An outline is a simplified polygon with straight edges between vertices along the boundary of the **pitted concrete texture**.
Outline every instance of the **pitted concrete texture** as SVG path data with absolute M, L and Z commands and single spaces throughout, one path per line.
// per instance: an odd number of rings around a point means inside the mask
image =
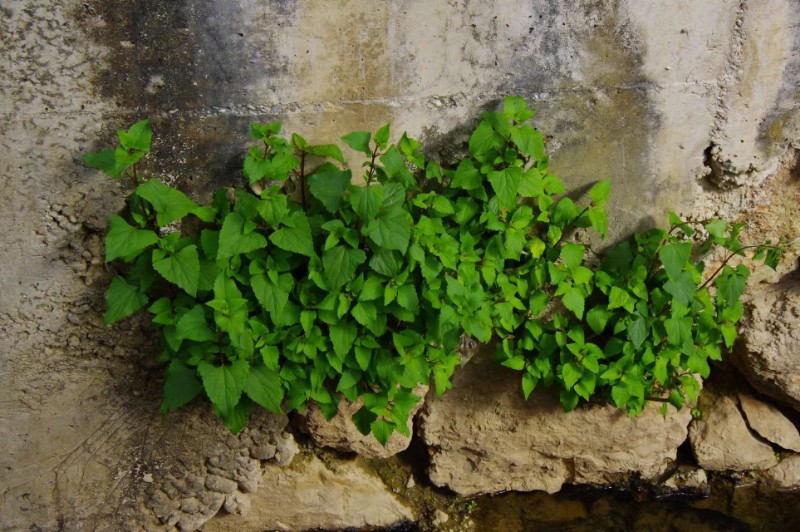
M 145 169 L 201 200 L 219 186 L 241 183 L 241 165 L 249 122 L 278 120 L 313 141 L 332 142 L 345 133 L 392 123 L 395 139 L 404 130 L 422 139 L 428 152 L 449 163 L 463 151 L 467 135 L 483 110 L 495 107 L 506 94 L 523 95 L 538 112 L 536 125 L 547 135 L 553 170 L 579 192 L 595 179 L 612 178 L 611 239 L 664 218 L 666 211 L 734 217 L 760 198 L 762 180 L 800 137 L 800 5 L 793 0 L 676 0 L 669 3 L 635 0 L 576 2 L 569 0 L 409 0 L 400 2 L 244 0 L 181 2 L 162 0 L 6 0 L 0 6 L 0 249 L 4 252 L 0 275 L 0 435 L 5 451 L 0 458 L 0 484 L 3 524 L 12 528 L 115 528 L 119 521 L 172 523 L 179 494 L 181 516 L 202 514 L 220 506 L 232 512 L 247 512 L 246 494 L 239 480 L 210 472 L 192 493 L 165 491 L 160 470 L 147 469 L 166 434 L 176 431 L 186 437 L 160 449 L 164 470 L 190 471 L 166 456 L 196 453 L 200 464 L 211 464 L 212 454 L 192 435 L 225 430 L 207 415 L 207 406 L 162 418 L 157 414 L 162 370 L 152 362 L 157 343 L 140 317 L 109 327 L 102 325 L 103 293 L 114 271 L 103 262 L 102 238 L 108 216 L 121 210 L 128 187 L 80 164 L 78 155 L 109 146 L 115 131 L 141 118 L 151 117 L 157 138 Z M 348 151 L 351 166 L 360 168 L 361 161 Z M 267 460 L 269 452 L 246 459 Z

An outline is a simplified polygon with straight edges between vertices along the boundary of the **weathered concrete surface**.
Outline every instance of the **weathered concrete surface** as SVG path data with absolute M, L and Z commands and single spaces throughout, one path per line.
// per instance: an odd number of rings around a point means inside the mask
M 101 238 L 107 216 L 121 209 L 126 188 L 79 164 L 78 154 L 107 146 L 115 130 L 145 116 L 153 118 L 157 139 L 149 167 L 199 199 L 221 184 L 237 183 L 247 123 L 277 119 L 311 139 L 330 141 L 351 130 L 373 129 L 390 120 L 398 132 L 405 128 L 446 160 L 456 154 L 481 109 L 494 106 L 504 94 L 522 94 L 539 111 L 538 124 L 548 135 L 553 168 L 576 187 L 602 177 L 612 177 L 612 237 L 669 210 L 734 215 L 749 206 L 760 193 L 759 182 L 798 135 L 800 59 L 799 5 L 792 0 L 673 2 L 627 0 L 576 3 L 568 0 L 357 2 L 254 0 L 171 2 L 164 0 L 7 0 L 0 7 L 0 207 L 2 263 L 0 277 L 0 437 L 5 451 L 0 459 L 0 513 L 10 528 L 89 528 L 113 521 L 145 490 L 136 466 L 159 444 L 153 435 L 174 430 L 172 418 L 158 418 L 159 370 L 149 367 L 154 347 L 144 325 L 134 320 L 109 328 L 101 325 L 102 294 L 112 273 L 104 268 Z M 710 170 L 718 175 L 709 180 L 696 178 Z
M 525 402 L 519 388 L 519 372 L 492 367 L 490 353 L 484 348 L 455 376 L 452 389 L 440 399 L 430 398 L 421 411 L 419 433 L 431 450 L 431 463 L 428 473 L 434 484 L 447 487 L 463 496 L 512 490 L 558 492 L 564 483 L 583 484 L 605 484 L 623 480 L 626 473 L 638 472 L 644 479 L 654 479 L 664 472 L 676 456 L 677 450 L 686 437 L 691 414 L 687 408 L 677 413 L 672 408 L 664 418 L 656 405 L 651 405 L 633 420 L 611 405 L 585 405 L 565 414 L 556 396 L 546 392 L 536 392 Z

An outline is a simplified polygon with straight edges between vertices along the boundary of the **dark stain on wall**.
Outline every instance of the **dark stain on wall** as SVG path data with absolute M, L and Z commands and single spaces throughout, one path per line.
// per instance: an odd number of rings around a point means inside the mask
M 118 110 L 107 118 L 108 138 L 112 139 L 114 129 L 122 128 L 141 118 L 152 118 L 155 137 L 152 154 L 148 159 L 148 170 L 157 175 L 170 175 L 184 189 L 196 196 L 207 196 L 219 186 L 237 184 L 241 179 L 241 166 L 249 122 L 273 119 L 269 116 L 245 116 L 228 111 L 233 107 L 242 106 L 252 99 L 247 90 L 254 82 L 287 77 L 289 70 L 288 62 L 272 54 L 270 44 L 283 19 L 292 15 L 294 1 L 270 1 L 242 14 L 235 3 L 222 3 L 211 0 L 182 1 L 162 0 L 95 0 L 79 6 L 73 14 L 84 32 L 106 52 L 105 61 L 98 62 L 93 82 L 99 97 L 113 103 Z M 248 45 L 257 36 L 259 46 Z

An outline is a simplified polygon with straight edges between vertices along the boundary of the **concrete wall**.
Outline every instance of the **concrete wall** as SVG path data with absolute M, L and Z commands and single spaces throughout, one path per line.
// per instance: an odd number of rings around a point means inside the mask
M 281 119 L 287 129 L 327 143 L 350 131 L 372 129 L 391 121 L 395 132 L 406 130 L 447 160 L 465 139 L 481 110 L 494 107 L 504 95 L 522 95 L 538 113 L 536 123 L 548 136 L 554 171 L 575 187 L 609 176 L 612 180 L 611 221 L 613 237 L 663 219 L 667 210 L 734 215 L 752 203 L 791 145 L 800 142 L 800 6 L 795 0 L 616 0 L 412 0 L 402 1 L 244 0 L 176 2 L 164 0 L 7 0 L 0 3 L 0 222 L 0 369 L 0 493 L 4 525 L 14 528 L 96 525 L 133 513 L 159 435 L 175 429 L 156 415 L 159 398 L 158 370 L 148 368 L 153 345 L 146 329 L 135 319 L 108 329 L 101 324 L 102 296 L 110 275 L 104 267 L 101 240 L 107 216 L 122 208 L 126 188 L 79 164 L 78 154 L 108 146 L 114 130 L 150 116 L 157 138 L 149 169 L 171 179 L 189 193 L 202 198 L 219 185 L 238 183 L 248 123 Z

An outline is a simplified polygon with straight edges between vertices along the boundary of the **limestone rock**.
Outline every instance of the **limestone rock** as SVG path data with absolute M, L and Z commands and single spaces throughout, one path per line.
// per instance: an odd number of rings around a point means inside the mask
M 763 472 L 763 476 L 769 486 L 776 489 L 783 490 L 791 490 L 800 488 L 800 455 L 792 455 L 782 459 L 777 465 Z
M 241 532 L 269 530 L 339 529 L 388 526 L 413 519 L 412 511 L 397 501 L 380 479 L 368 473 L 352 461 L 335 461 L 327 465 L 314 456 L 307 461 L 284 469 L 268 464 L 258 492 L 249 495 L 250 507 L 248 512 L 242 515 L 221 514 L 206 523 L 203 530 L 207 532 Z
M 448 487 L 463 496 L 484 492 L 545 490 L 551 493 L 558 491 L 564 483 L 603 484 L 619 479 L 624 473 L 639 472 L 647 479 L 662 473 L 676 454 L 676 450 L 685 439 L 691 415 L 688 409 L 678 412 L 671 410 L 665 419 L 659 412 L 659 405 L 651 405 L 634 420 L 610 405 L 588 405 L 565 414 L 555 395 L 537 392 L 526 402 L 520 392 L 519 373 L 494 366 L 485 347 L 455 376 L 452 389 L 440 399 L 429 398 L 420 414 L 420 433 L 432 454 L 429 476 L 434 484 Z
M 750 427 L 762 437 L 785 449 L 800 452 L 800 434 L 796 426 L 775 407 L 745 394 L 739 394 L 740 405 Z
M 793 406 L 796 410 L 800 410 L 800 283 L 794 274 L 789 274 L 778 283 L 756 291 L 745 305 L 746 312 L 740 327 L 740 337 L 735 347 L 732 360 L 736 366 L 747 378 L 754 387 L 761 392 Z
M 371 434 L 364 436 L 358 429 L 352 420 L 352 416 L 361 408 L 363 402 L 360 398 L 355 402 L 342 401 L 339 405 L 339 412 L 330 420 L 326 420 L 320 409 L 316 405 L 312 404 L 307 407 L 305 415 L 301 419 L 301 429 L 310 434 L 316 445 L 323 447 L 329 447 L 344 452 L 354 452 L 366 458 L 386 458 L 394 455 L 404 450 L 409 446 L 411 438 L 394 431 L 384 448 Z M 422 399 L 410 413 L 408 423 L 409 432 L 413 431 L 413 417 L 422 405 Z M 414 389 L 414 394 L 423 399 L 428 390 L 428 386 L 421 385 Z
M 689 431 L 691 445 L 699 466 L 707 470 L 733 470 L 737 471 L 765 469 L 775 465 L 775 456 L 771 446 L 758 440 L 750 431 L 746 423 L 734 397 L 716 393 L 706 389 L 702 398 L 702 417 L 692 422 Z

